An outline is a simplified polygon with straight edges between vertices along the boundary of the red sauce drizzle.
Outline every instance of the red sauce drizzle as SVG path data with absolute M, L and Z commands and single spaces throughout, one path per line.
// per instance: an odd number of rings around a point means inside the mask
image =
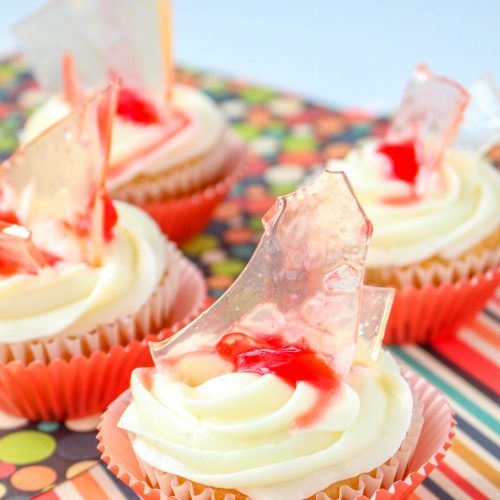
M 382 143 L 379 147 L 377 151 L 385 155 L 390 159 L 392 166 L 392 170 L 393 176 L 411 184 L 414 183 L 419 171 L 419 165 L 416 152 L 415 143 L 410 140 L 405 142 L 392 144 L 388 143 Z
M 270 336 L 260 339 L 254 339 L 243 333 L 231 333 L 223 336 L 216 346 L 217 353 L 224 359 L 233 364 L 236 371 L 256 373 L 262 375 L 269 373 L 278 376 L 289 385 L 295 388 L 299 381 L 308 382 L 323 391 L 332 391 L 339 385 L 339 379 L 323 357 L 308 347 L 304 341 L 302 345 L 285 343 L 284 339 L 279 336 Z
M 118 217 L 116 209 L 107 191 L 105 191 L 99 196 L 102 196 L 103 208 L 103 234 L 106 241 L 112 240 L 113 236 L 113 229 L 117 222 Z M 87 236 L 90 231 L 90 219 L 92 210 L 96 200 L 96 195 L 94 194 L 90 199 L 88 206 L 85 212 L 75 224 L 75 228 L 78 234 L 83 237 Z
M 157 111 L 154 105 L 129 88 L 122 87 L 119 96 L 117 106 L 117 114 L 127 120 L 137 123 L 148 125 L 159 123 L 160 119 Z
M 17 216 L 15 212 L 9 211 L 0 211 L 0 222 L 3 222 L 7 224 L 11 224 L 20 225 L 20 223 Z

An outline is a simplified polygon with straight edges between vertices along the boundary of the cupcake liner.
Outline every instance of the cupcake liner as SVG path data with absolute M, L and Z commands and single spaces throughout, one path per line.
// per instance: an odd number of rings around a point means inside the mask
M 36 360 L 46 363 L 54 359 L 68 359 L 73 356 L 82 355 L 88 355 L 97 350 L 106 350 L 115 345 L 124 345 L 133 340 L 140 340 L 153 331 L 157 331 L 171 324 L 170 318 L 172 307 L 178 290 L 181 254 L 174 244 L 166 241 L 166 267 L 162 279 L 149 299 L 134 313 L 128 315 L 106 324 L 99 325 L 91 331 L 73 335 L 60 335 L 17 343 L 0 344 L 0 363 L 6 363 L 13 360 L 17 360 L 24 364 Z
M 409 285 L 397 290 L 385 334 L 384 342 L 393 344 L 414 343 L 424 343 L 453 336 L 459 328 L 472 318 L 481 310 L 500 284 L 500 268 L 496 268 L 468 279 L 453 283 L 446 283 L 439 285 L 428 284 L 420 287 Z
M 181 198 L 186 195 L 203 190 L 205 186 L 212 184 L 225 175 L 231 164 L 243 148 L 243 143 L 232 131 L 228 131 L 214 148 L 204 155 L 195 157 L 183 164 L 178 165 L 152 176 L 143 175 L 123 185 L 111 189 L 113 197 L 134 204 L 141 204 L 170 199 Z
M 377 468 L 375 477 L 365 474 L 360 477 L 358 489 L 343 486 L 341 491 L 345 498 L 373 498 L 377 499 L 396 498 L 409 494 L 441 461 L 451 444 L 455 422 L 450 408 L 443 396 L 424 379 L 407 370 L 402 370 L 411 388 L 416 401 L 420 401 L 423 419 L 419 417 L 418 403 L 407 436 L 399 451 L 387 463 Z M 208 487 L 194 486 L 191 482 L 166 473 L 162 473 L 147 465 L 142 470 L 132 448 L 127 432 L 117 427 L 118 420 L 130 401 L 130 394 L 128 390 L 109 406 L 108 410 L 104 413 L 98 426 L 98 448 L 102 454 L 102 460 L 108 464 L 108 469 L 140 496 L 147 499 L 162 499 L 166 498 L 207 500 L 215 498 L 214 490 Z M 226 500 L 233 500 L 236 496 L 230 494 L 220 497 Z M 329 497 L 319 492 L 315 499 L 322 500 Z M 152 488 L 149 484 L 158 482 L 159 488 Z
M 375 280 L 381 284 L 393 284 L 398 287 L 413 286 L 423 286 L 427 284 L 442 284 L 459 282 L 473 277 L 479 274 L 483 274 L 496 269 L 500 266 L 500 247 L 485 249 L 478 253 L 470 252 L 456 259 L 445 262 L 434 261 L 426 264 L 417 264 L 403 268 L 393 267 L 378 269 L 376 271 L 379 277 Z
M 180 281 L 171 314 L 172 326 L 156 334 L 144 334 L 142 340 L 133 339 L 122 344 L 114 345 L 108 349 L 99 348 L 88 355 L 76 354 L 67 359 L 36 360 L 25 363 L 17 359 L 0 365 L 0 410 L 8 414 L 35 420 L 57 420 L 81 418 L 101 412 L 112 401 L 129 386 L 131 373 L 136 367 L 152 365 L 148 344 L 150 340 L 161 340 L 173 334 L 195 318 L 206 306 L 206 289 L 203 277 L 198 269 L 183 257 L 179 266 Z
M 229 150 L 223 171 L 217 180 L 196 192 L 193 188 L 191 193 L 172 198 L 166 197 L 171 175 L 159 178 L 153 183 L 143 183 L 132 187 L 121 199 L 136 204 L 153 217 L 170 240 L 180 244 L 202 231 L 208 223 L 216 206 L 222 201 L 243 173 L 245 154 L 246 150 L 241 141 L 234 139 Z M 199 174 L 193 169 L 180 169 L 176 175 L 176 183 L 184 187 L 190 186 Z

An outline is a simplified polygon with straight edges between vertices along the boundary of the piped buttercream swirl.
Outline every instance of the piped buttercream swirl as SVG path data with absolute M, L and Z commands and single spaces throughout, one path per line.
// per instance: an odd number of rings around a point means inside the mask
M 447 152 L 439 169 L 429 173 L 421 171 L 415 186 L 391 176 L 391 167 L 388 158 L 377 151 L 378 142 L 369 140 L 354 149 L 341 161 L 330 161 L 328 170 L 341 170 L 346 173 L 362 206 L 373 225 L 374 230 L 367 258 L 368 267 L 400 266 L 411 265 L 432 257 L 452 259 L 469 250 L 500 228 L 500 176 L 493 166 L 479 156 L 463 151 L 452 150 Z

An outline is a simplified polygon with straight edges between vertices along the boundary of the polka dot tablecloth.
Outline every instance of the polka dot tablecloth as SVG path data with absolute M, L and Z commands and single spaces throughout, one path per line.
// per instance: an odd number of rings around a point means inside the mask
M 218 101 L 234 128 L 249 143 L 250 153 L 245 177 L 233 190 L 230 197 L 218 207 L 213 220 L 207 230 L 184 245 L 181 249 L 201 267 L 206 275 L 210 294 L 215 298 L 219 297 L 238 275 L 253 252 L 262 230 L 261 217 L 273 203 L 276 196 L 290 192 L 330 159 L 342 158 L 356 140 L 369 135 L 381 136 L 387 127 L 386 120 L 355 111 L 342 111 L 318 106 L 292 94 L 280 93 L 239 80 L 229 80 L 210 74 L 184 68 L 178 72 L 178 81 L 199 87 Z M 0 431 L 0 498 L 23 499 L 38 494 L 40 499 L 55 500 L 62 498 L 135 498 L 134 494 L 107 472 L 102 464 L 96 464 L 98 456 L 94 432 L 74 433 L 62 424 L 43 422 L 12 431 Z M 16 134 L 26 118 L 19 105 L 19 98 L 23 91 L 34 88 L 33 80 L 20 58 L 11 58 L 0 63 L 0 158 L 6 158 L 16 146 Z M 441 350 L 436 355 L 434 347 L 394 349 L 398 359 L 436 384 L 454 401 L 467 359 L 458 361 Z M 476 428 L 467 423 L 468 407 L 464 406 L 465 418 L 460 415 L 459 432 L 467 433 L 464 456 L 460 460 L 467 462 L 467 467 L 476 471 L 474 478 L 484 491 L 491 485 L 489 455 L 482 455 L 482 427 Z M 461 476 L 462 472 L 456 460 L 438 471 L 419 488 L 413 498 L 452 498 L 460 484 L 462 494 L 475 487 Z M 478 335 L 482 332 L 499 339 L 497 326 L 489 320 L 473 329 Z M 467 448 L 474 441 L 473 452 L 486 465 L 476 466 Z M 475 380 L 474 391 L 479 387 L 480 397 L 490 397 L 487 388 L 482 390 L 482 382 Z M 426 356 L 435 356 L 431 371 L 421 360 Z M 500 301 L 497 296 L 498 306 L 490 306 L 484 313 L 495 316 L 497 307 L 500 312 Z M 446 374 L 446 383 L 440 384 L 440 367 L 451 372 Z M 500 149 L 492 153 L 500 161 Z

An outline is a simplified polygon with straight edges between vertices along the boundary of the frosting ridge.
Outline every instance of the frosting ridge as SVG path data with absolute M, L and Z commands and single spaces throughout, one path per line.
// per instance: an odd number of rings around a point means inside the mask
M 119 216 L 112 240 L 105 245 L 101 265 L 93 267 L 81 262 L 59 261 L 42 269 L 36 275 L 21 273 L 6 277 L 0 277 L 0 342 L 8 343 L 28 340 L 60 334 L 78 334 L 92 329 L 100 324 L 112 321 L 121 316 L 137 311 L 153 292 L 165 272 L 165 240 L 156 224 L 142 211 L 130 205 L 120 202 L 114 202 Z M 48 241 L 58 241 L 48 235 Z M 61 248 L 66 251 L 63 241 Z
M 344 160 L 330 162 L 329 169 L 344 171 L 353 185 L 354 189 L 374 227 L 373 237 L 367 256 L 367 267 L 378 267 L 396 265 L 408 265 L 436 256 L 448 259 L 456 257 L 475 246 L 500 227 L 500 177 L 494 167 L 478 156 L 464 151 L 452 150 L 447 152 L 440 168 L 430 172 L 421 170 L 415 186 L 391 176 L 389 160 L 377 151 L 377 141 L 366 141 L 350 152 Z

